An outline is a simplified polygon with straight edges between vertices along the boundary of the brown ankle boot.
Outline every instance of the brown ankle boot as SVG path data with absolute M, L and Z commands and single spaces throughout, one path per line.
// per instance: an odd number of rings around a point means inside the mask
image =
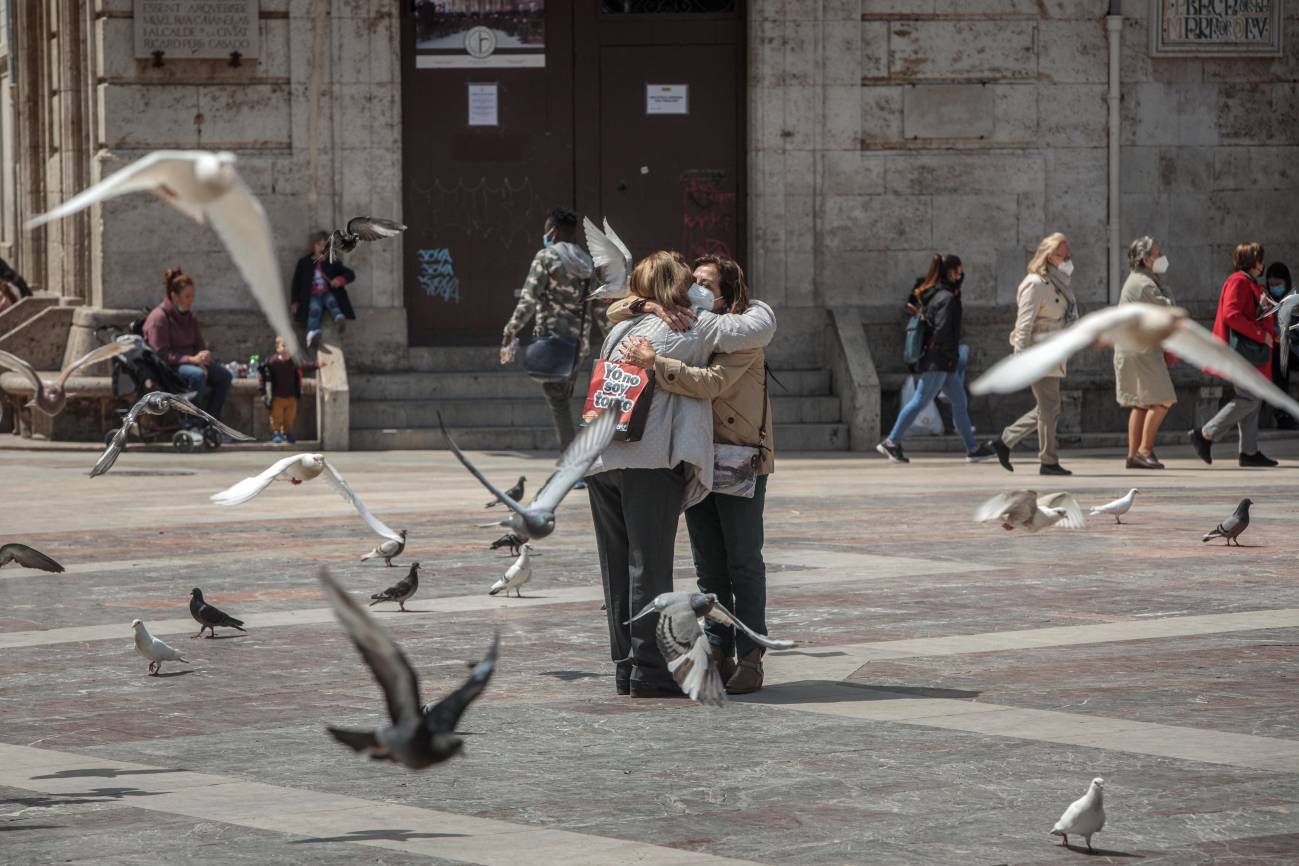
M 732 656 L 723 652 L 722 648 L 715 644 L 710 644 L 713 659 L 719 673 L 722 683 L 726 684 L 735 673 L 737 669 L 736 662 Z
M 764 655 L 760 649 L 753 649 L 740 660 L 735 674 L 725 682 L 726 693 L 734 695 L 747 694 L 757 691 L 762 687 L 764 676 L 762 660 Z

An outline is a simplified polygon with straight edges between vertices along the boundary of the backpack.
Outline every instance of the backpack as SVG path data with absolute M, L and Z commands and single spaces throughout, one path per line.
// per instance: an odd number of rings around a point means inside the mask
M 903 348 L 903 360 L 908 365 L 918 363 L 923 355 L 928 341 L 929 327 L 924 315 L 924 309 L 922 307 L 908 319 L 905 329 Z

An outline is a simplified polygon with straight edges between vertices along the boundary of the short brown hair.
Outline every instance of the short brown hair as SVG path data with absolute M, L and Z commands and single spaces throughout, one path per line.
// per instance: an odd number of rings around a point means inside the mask
M 630 276 L 629 291 L 638 297 L 653 300 L 665 308 L 689 306 L 687 292 L 692 280 L 690 271 L 679 253 L 667 251 L 658 251 L 647 256 L 637 263 Z
M 694 270 L 706 264 L 714 267 L 718 273 L 718 287 L 728 313 L 743 313 L 749 308 L 749 294 L 743 271 L 739 264 L 731 258 L 715 254 L 706 254 L 695 259 L 693 265 Z
M 1247 272 L 1264 261 L 1264 246 L 1258 242 L 1243 242 L 1236 246 L 1233 253 L 1233 260 L 1235 269 Z

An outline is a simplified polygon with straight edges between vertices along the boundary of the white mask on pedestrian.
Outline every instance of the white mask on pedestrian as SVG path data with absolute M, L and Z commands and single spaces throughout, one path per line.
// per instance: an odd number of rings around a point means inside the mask
M 690 287 L 687 293 L 688 298 L 692 308 L 698 311 L 711 311 L 716 301 L 716 296 L 709 290 L 696 283 Z
M 1074 266 L 1071 259 L 1065 259 L 1057 268 L 1057 270 L 1067 277 L 1072 275 L 1074 271 Z
M 1154 260 L 1151 267 L 1152 272 L 1156 274 L 1162 274 L 1167 272 L 1169 265 L 1168 258 L 1162 255 Z

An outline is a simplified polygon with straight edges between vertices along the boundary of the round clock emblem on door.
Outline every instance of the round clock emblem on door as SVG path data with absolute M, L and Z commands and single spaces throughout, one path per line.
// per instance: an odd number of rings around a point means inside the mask
M 494 53 L 497 40 L 495 32 L 490 28 L 483 26 L 475 26 L 466 32 L 464 39 L 465 50 L 472 58 L 483 59 Z

